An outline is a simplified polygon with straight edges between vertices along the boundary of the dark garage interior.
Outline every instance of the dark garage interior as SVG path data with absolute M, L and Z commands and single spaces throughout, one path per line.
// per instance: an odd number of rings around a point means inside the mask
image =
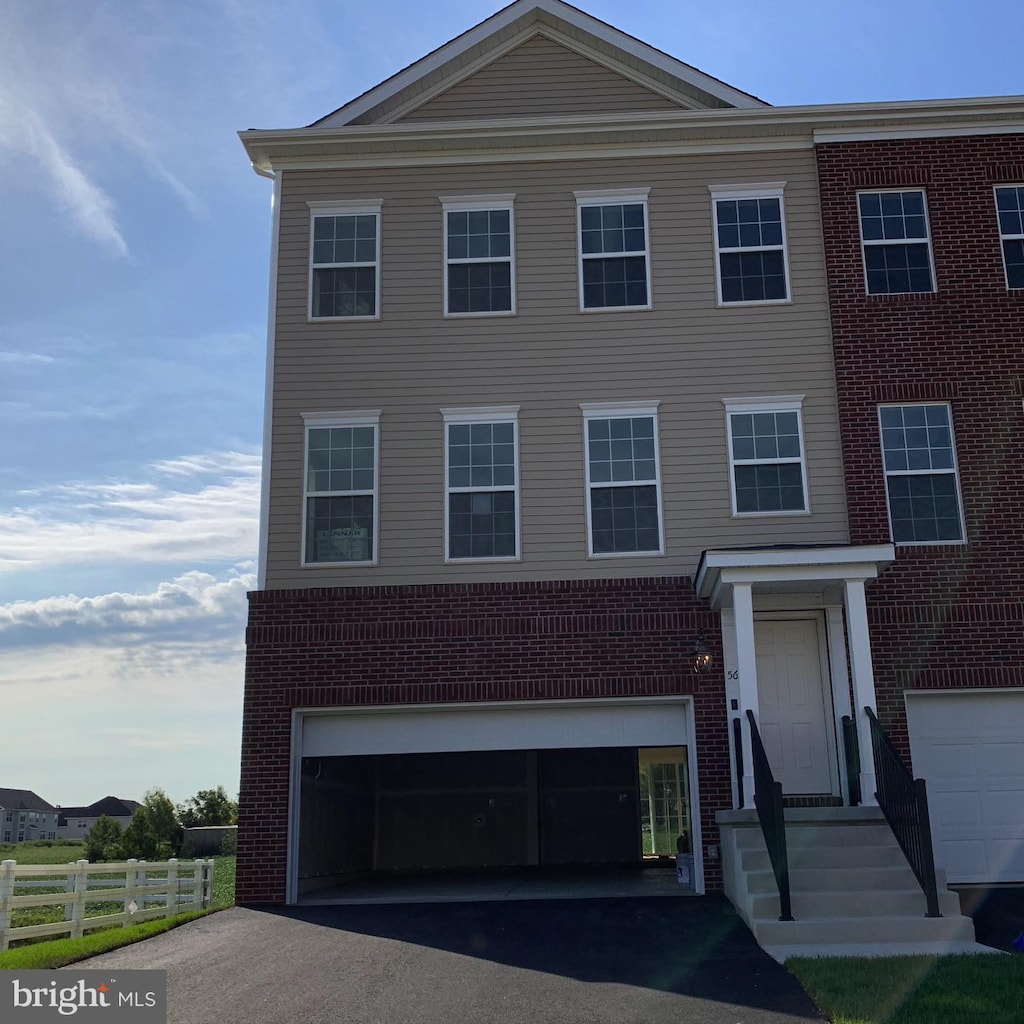
M 335 887 L 372 876 L 385 880 L 398 874 L 537 867 L 638 865 L 675 855 L 677 834 L 690 835 L 688 778 L 685 748 L 583 748 L 396 754 L 304 758 L 302 762 L 298 871 L 298 894 Z

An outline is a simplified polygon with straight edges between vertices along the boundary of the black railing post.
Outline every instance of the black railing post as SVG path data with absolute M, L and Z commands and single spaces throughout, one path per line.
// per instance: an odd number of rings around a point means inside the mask
M 792 921 L 790 886 L 782 788 L 781 783 L 775 780 L 766 755 L 753 712 L 749 708 L 746 712 L 749 725 L 754 773 L 754 801 L 779 893 L 780 903 L 779 921 Z
M 848 800 L 850 806 L 859 806 L 862 801 L 860 778 L 861 767 L 857 729 L 855 721 L 849 715 L 843 715 L 842 720 L 842 729 L 848 788 Z
M 876 780 L 876 800 L 897 840 L 926 897 L 926 917 L 942 917 L 939 907 L 936 876 L 925 780 L 915 779 L 870 707 L 866 706 L 865 711 L 869 724 Z
M 736 716 L 732 719 L 733 737 L 733 742 L 735 754 L 736 774 L 738 801 L 738 807 L 743 808 L 745 800 L 744 791 L 744 774 L 742 728 L 742 719 Z

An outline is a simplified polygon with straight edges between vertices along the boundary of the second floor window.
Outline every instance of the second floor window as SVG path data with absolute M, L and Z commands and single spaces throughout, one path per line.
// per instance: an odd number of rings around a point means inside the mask
M 519 555 L 518 534 L 517 407 L 460 410 L 442 410 L 446 426 L 446 558 L 450 560 L 465 559 L 513 559 Z
M 452 315 L 511 313 L 515 311 L 513 196 L 495 196 L 476 199 L 443 199 L 445 242 L 445 314 Z
M 1001 186 L 995 188 L 996 206 L 1003 254 L 1006 282 L 1009 289 L 1024 289 L 1024 186 Z
M 328 208 L 314 207 L 311 232 L 311 262 L 310 319 L 376 318 L 379 314 L 379 234 L 380 204 L 369 204 L 365 206 Z
M 577 192 L 579 244 L 580 310 L 619 309 L 650 309 L 650 284 L 647 215 L 647 189 L 636 192 Z
M 378 412 L 335 418 L 307 417 L 304 536 L 304 564 L 371 564 L 376 561 L 377 475 Z
M 719 304 L 789 301 L 782 185 L 761 185 L 742 189 L 712 187 Z
M 608 555 L 637 553 L 660 554 L 663 550 L 660 510 L 660 473 L 657 434 L 657 406 L 649 403 L 619 403 L 613 406 L 583 406 L 586 444 L 586 474 L 588 497 L 589 554 Z
M 879 407 L 879 418 L 892 540 L 898 544 L 963 543 L 964 536 L 952 430 L 950 405 L 944 403 Z
M 929 293 L 935 290 L 925 195 L 922 190 L 859 192 L 858 201 L 867 294 Z
M 789 398 L 757 399 L 726 399 L 733 509 L 735 515 L 807 512 L 808 506 L 802 436 L 801 395 Z

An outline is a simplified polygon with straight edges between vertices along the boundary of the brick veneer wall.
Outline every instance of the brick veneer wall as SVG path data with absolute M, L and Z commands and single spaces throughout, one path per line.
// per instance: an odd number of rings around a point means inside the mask
M 878 404 L 936 400 L 951 403 L 968 544 L 897 548 L 897 561 L 869 589 L 869 609 L 880 718 L 891 727 L 907 755 L 904 689 L 1024 686 L 1024 504 L 1020 498 L 1024 479 L 1024 291 L 1007 292 L 993 194 L 995 184 L 1024 184 L 1024 134 L 983 136 L 825 144 L 817 152 L 851 539 L 854 543 L 888 542 L 889 532 L 877 416 Z M 856 201 L 857 190 L 921 187 L 926 191 L 938 291 L 928 295 L 866 296 Z
M 644 579 L 258 591 L 250 594 L 238 847 L 237 898 L 242 903 L 284 903 L 291 712 L 294 707 L 337 707 L 420 703 L 694 694 L 703 845 L 719 843 L 714 811 L 731 806 L 728 740 L 721 652 L 715 648 L 714 670 L 701 678 L 691 674 L 689 662 L 694 636 L 704 629 L 710 646 L 717 648 L 718 616 L 696 601 L 688 577 Z M 705 860 L 707 889 L 721 890 L 720 864 Z

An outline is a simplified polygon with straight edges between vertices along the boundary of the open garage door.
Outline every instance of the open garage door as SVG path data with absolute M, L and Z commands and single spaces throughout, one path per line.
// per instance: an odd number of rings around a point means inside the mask
M 641 808 L 639 751 L 663 748 L 687 759 L 692 746 L 689 700 L 636 703 L 613 701 L 483 707 L 479 705 L 298 713 L 297 744 L 297 834 L 291 846 L 297 865 L 295 880 L 297 894 L 331 887 L 373 873 L 564 865 L 639 864 L 645 853 Z M 689 762 L 681 777 L 693 773 Z
M 1024 690 L 944 693 L 907 693 L 908 725 L 915 776 L 926 778 L 936 864 L 945 868 L 950 882 L 1024 882 Z

